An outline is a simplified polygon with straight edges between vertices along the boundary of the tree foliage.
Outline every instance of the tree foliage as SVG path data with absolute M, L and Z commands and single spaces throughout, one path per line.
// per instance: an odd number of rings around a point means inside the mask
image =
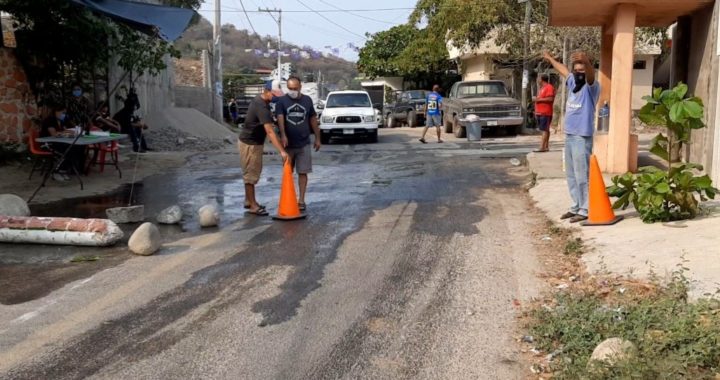
M 66 0 L 36 0 L 30 1 L 0 0 L 0 10 L 7 12 L 13 16 L 17 43 L 16 53 L 27 71 L 31 85 L 37 96 L 42 97 L 52 93 L 62 93 L 71 82 L 83 80 L 105 72 L 113 58 L 117 58 L 117 64 L 122 68 L 136 74 L 145 73 L 155 75 L 166 67 L 164 59 L 166 55 L 179 56 L 179 52 L 169 43 L 155 36 L 140 33 L 124 24 L 117 23 L 106 17 L 95 14 Z M 191 7 L 198 1 L 187 0 L 173 0 Z

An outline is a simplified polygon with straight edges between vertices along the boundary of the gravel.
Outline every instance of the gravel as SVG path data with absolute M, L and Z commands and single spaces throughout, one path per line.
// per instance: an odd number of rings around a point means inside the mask
M 229 132 L 227 137 L 223 139 L 194 136 L 185 132 L 169 127 L 156 128 L 150 129 L 144 133 L 149 146 L 156 151 L 210 151 L 223 149 L 232 145 L 232 141 L 236 140 Z

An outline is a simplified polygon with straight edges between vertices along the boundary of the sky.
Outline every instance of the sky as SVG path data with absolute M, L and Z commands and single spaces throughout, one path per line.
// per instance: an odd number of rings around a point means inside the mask
M 233 24 L 238 29 L 255 30 L 258 34 L 276 36 L 278 31 L 277 24 L 267 13 L 258 12 L 258 8 L 278 8 L 283 10 L 282 20 L 283 40 L 299 46 L 307 45 L 323 52 L 326 45 L 339 49 L 341 57 L 351 61 L 357 61 L 357 52 L 348 47 L 348 43 L 362 48 L 365 40 L 365 33 L 375 33 L 405 22 L 418 0 L 246 0 L 221 0 L 221 24 Z M 198 12 L 213 24 L 215 0 L 205 0 Z M 242 9 L 243 4 L 247 12 L 247 18 Z M 312 12 L 317 10 L 319 14 Z

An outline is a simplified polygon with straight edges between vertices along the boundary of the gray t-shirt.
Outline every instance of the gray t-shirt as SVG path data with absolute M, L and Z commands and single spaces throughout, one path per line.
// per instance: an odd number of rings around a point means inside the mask
M 250 104 L 247 113 L 245 121 L 239 133 L 239 138 L 243 143 L 251 145 L 263 145 L 266 138 L 266 131 L 264 125 L 273 123 L 272 116 L 269 105 L 258 95 Z
M 293 99 L 286 95 L 279 98 L 276 104 L 275 114 L 278 116 L 283 115 L 285 120 L 285 132 L 288 139 L 288 148 L 302 148 L 310 143 L 311 126 L 310 121 L 313 116 L 317 116 L 311 98 L 307 96 L 303 95 L 298 99 Z

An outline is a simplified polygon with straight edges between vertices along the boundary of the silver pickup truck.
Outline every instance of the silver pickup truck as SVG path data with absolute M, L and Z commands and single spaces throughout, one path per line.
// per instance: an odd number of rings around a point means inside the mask
M 465 118 L 473 114 L 479 116 L 482 127 L 493 128 L 502 128 L 511 134 L 518 133 L 522 127 L 523 121 L 520 102 L 510 96 L 504 82 L 491 80 L 487 81 L 468 81 L 458 82 L 453 85 L 447 96 L 443 101 L 443 121 L 446 133 L 453 133 L 457 137 L 465 137 Z

